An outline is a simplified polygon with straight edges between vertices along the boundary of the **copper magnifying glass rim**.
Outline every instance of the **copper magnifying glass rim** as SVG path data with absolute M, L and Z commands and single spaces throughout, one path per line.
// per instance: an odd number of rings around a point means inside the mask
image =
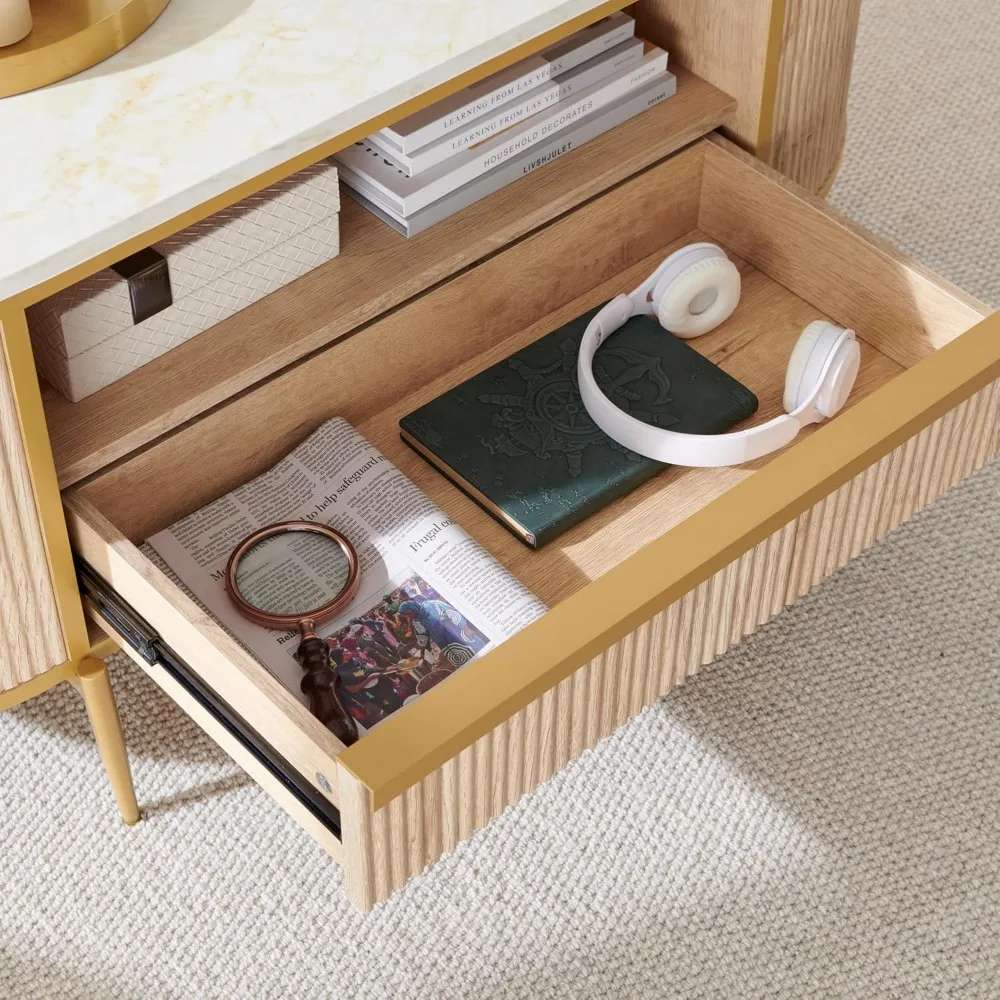
M 229 596 L 243 615 L 252 621 L 265 627 L 276 629 L 317 626 L 329 620 L 350 603 L 357 591 L 360 581 L 359 562 L 356 550 L 346 537 L 328 526 L 307 521 L 289 521 L 270 525 L 251 534 L 240 543 L 232 553 L 226 566 L 225 585 Z M 297 615 L 281 615 L 265 612 L 248 602 L 241 594 L 236 579 L 236 571 L 241 560 L 248 551 L 265 539 L 290 532 L 309 532 L 325 536 L 340 545 L 348 560 L 348 576 L 344 587 L 332 601 L 312 611 Z

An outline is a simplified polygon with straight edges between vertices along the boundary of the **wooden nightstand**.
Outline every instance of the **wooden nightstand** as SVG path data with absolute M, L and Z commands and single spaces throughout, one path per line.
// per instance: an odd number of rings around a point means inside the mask
M 149 131 L 167 107 L 156 91 L 173 69 L 208 73 L 211 61 L 172 52 L 149 68 L 186 15 L 206 21 L 193 46 L 225 41 L 235 25 L 216 24 L 190 0 L 174 0 L 157 24 L 101 74 L 0 104 L 0 127 L 25 160 L 0 166 L 0 313 L 7 364 L 0 367 L 0 513 L 5 549 L 0 578 L 8 612 L 0 639 L 0 708 L 71 678 L 81 684 L 124 817 L 138 816 L 106 672 L 93 657 L 79 587 L 84 586 L 88 615 L 346 867 L 351 898 L 368 908 L 640 709 L 718 655 L 996 453 L 1000 326 L 986 308 L 830 211 L 810 194 L 830 187 L 844 142 L 846 97 L 860 0 L 645 0 L 632 6 L 640 33 L 669 49 L 679 83 L 677 96 L 408 241 L 345 200 L 342 256 L 78 404 L 38 386 L 24 316 L 26 305 L 621 7 L 619 2 L 524 0 L 499 12 L 481 0 L 456 25 L 412 3 L 414 48 L 395 80 L 390 59 L 370 82 L 328 35 L 322 2 L 307 30 L 261 45 L 245 72 L 264 81 L 274 59 L 309 68 L 277 95 L 249 84 L 238 108 L 196 76 L 185 81 L 203 104 L 198 131 Z M 670 470 L 539 552 L 529 552 L 403 447 L 395 430 L 399 414 L 643 277 L 666 251 L 699 236 L 721 243 L 739 259 L 746 291 L 734 319 L 696 345 L 755 389 L 764 419 L 778 410 L 786 355 L 805 322 L 822 316 L 855 328 L 864 344 L 861 378 L 849 409 L 772 459 L 729 470 Z M 546 616 L 346 749 L 282 686 L 142 556 L 137 542 L 265 469 L 323 419 L 337 413 L 346 417 L 553 608 Z M 67 116 L 75 101 L 106 100 L 90 137 L 72 132 Z M 255 4 L 238 34 L 249 45 L 265 4 Z M 267 113 L 280 105 L 292 119 L 282 136 Z M 113 198 L 102 169 L 135 188 Z

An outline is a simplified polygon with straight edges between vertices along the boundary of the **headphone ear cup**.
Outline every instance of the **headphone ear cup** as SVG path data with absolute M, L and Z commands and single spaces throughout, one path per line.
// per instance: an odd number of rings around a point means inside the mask
M 821 414 L 826 418 L 830 418 L 837 414 L 846 403 L 852 391 L 860 369 L 861 355 L 860 346 L 852 331 L 848 331 L 851 335 L 838 346 L 836 357 L 817 400 L 817 406 Z
M 720 249 L 719 255 L 695 261 L 673 276 L 666 275 L 653 291 L 653 306 L 660 324 L 668 331 L 683 339 L 698 337 L 716 328 L 731 316 L 738 305 L 741 293 L 741 277 L 738 269 Z
M 809 324 L 798 338 L 787 366 L 783 402 L 785 412 L 792 413 L 808 397 L 809 392 L 803 390 L 804 376 L 814 349 L 827 324 L 818 321 Z
M 852 389 L 860 367 L 860 348 L 853 332 L 826 321 L 819 320 L 809 324 L 800 336 L 794 348 L 787 368 L 783 401 L 786 412 L 792 413 L 815 395 L 816 410 L 821 418 L 831 418 L 842 408 Z M 832 353 L 836 355 L 821 385 L 820 381 Z

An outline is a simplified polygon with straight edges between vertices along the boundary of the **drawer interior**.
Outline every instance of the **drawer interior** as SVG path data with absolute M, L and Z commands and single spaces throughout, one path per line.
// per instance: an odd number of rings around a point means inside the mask
M 744 293 L 736 314 L 718 330 L 690 343 L 754 390 L 761 403 L 754 424 L 780 413 L 785 367 L 794 342 L 807 322 L 821 317 L 855 328 L 862 343 L 862 371 L 849 405 L 855 405 L 980 321 L 988 310 L 831 212 L 725 141 L 714 137 L 669 158 L 354 332 L 295 366 L 66 492 L 74 543 L 130 599 L 129 588 L 145 592 L 143 612 L 172 643 L 179 631 L 200 631 L 216 687 L 236 673 L 281 702 L 274 713 L 251 720 L 270 738 L 269 726 L 300 726 L 307 734 L 312 756 L 337 756 L 338 746 L 297 703 L 275 694 L 276 683 L 215 626 L 194 614 L 184 597 L 132 546 L 267 468 L 330 416 L 346 417 L 434 500 L 550 606 L 562 603 L 770 462 L 717 470 L 671 468 L 537 552 L 528 549 L 404 445 L 398 436 L 398 417 L 591 307 L 640 283 L 669 251 L 694 240 L 712 240 L 724 246 L 742 268 Z M 489 670 L 489 655 L 461 673 Z

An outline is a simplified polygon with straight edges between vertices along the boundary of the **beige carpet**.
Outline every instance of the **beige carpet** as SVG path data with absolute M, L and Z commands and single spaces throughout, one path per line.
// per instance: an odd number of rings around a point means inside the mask
M 344 904 L 340 871 L 135 669 L 114 670 L 146 822 L 131 831 L 116 825 L 82 708 L 67 688 L 0 717 L 0 998 L 289 998 L 996 997 L 1000 994 L 1000 737 L 1000 612 L 999 467 L 994 465 L 873 550 L 682 690 L 647 711 L 365 918 Z M 867 0 L 852 109 L 852 133 L 835 203 L 981 296 L 1000 303 L 1000 57 L 1000 11 L 992 0 Z

